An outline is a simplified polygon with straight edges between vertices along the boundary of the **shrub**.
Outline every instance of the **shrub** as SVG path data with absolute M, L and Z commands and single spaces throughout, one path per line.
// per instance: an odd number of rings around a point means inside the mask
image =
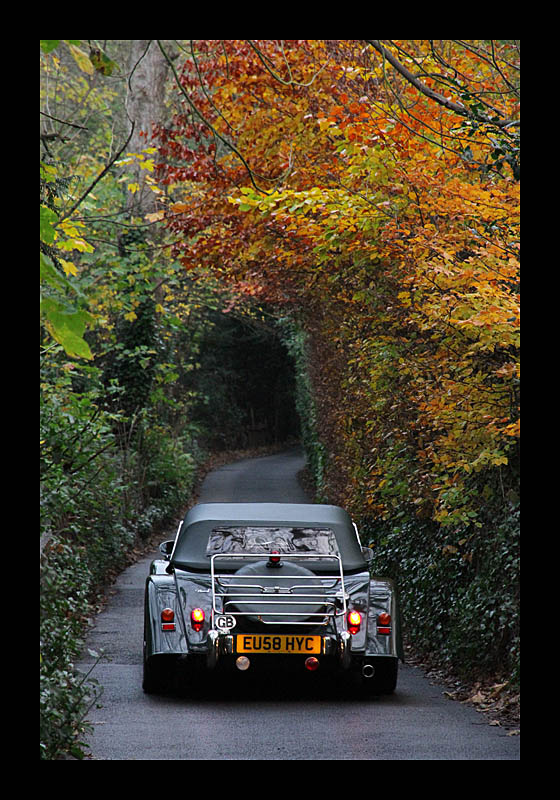
M 164 521 L 186 503 L 192 489 L 197 459 L 186 449 L 193 443 L 189 437 L 175 438 L 165 426 L 154 426 L 144 431 L 139 424 L 136 436 L 118 437 L 120 415 L 100 409 L 96 386 L 81 392 L 73 391 L 69 380 L 43 383 L 41 409 L 41 530 L 42 552 L 40 583 L 40 648 L 41 759 L 57 760 L 64 752 L 81 759 L 85 753 L 79 737 L 86 730 L 85 715 L 100 693 L 96 682 L 76 671 L 73 664 L 82 651 L 88 618 L 93 614 L 92 601 L 111 575 L 128 563 L 130 552 L 137 539 L 150 533 L 154 525 Z
M 404 630 L 408 640 L 418 652 L 431 655 L 437 662 L 450 664 L 458 674 L 465 677 L 485 674 L 503 674 L 515 683 L 519 678 L 519 509 L 510 507 L 500 519 L 488 520 L 482 529 L 475 528 L 452 532 L 432 522 L 410 520 L 390 528 L 385 524 L 364 521 L 361 526 L 362 540 L 374 545 L 373 571 L 393 577 L 399 588 Z

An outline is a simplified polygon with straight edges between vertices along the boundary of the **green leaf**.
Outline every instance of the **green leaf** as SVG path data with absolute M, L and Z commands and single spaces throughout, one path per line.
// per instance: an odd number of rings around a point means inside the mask
M 40 253 L 40 282 L 48 284 L 56 290 L 64 293 L 69 290 L 76 294 L 79 298 L 84 298 L 84 294 L 80 288 L 78 283 L 73 282 L 59 271 L 55 267 L 52 260 L 46 255 Z
M 51 259 L 40 252 L 40 282 L 43 283 L 43 282 L 47 283 L 54 288 L 61 290 L 71 285 L 68 282 L 56 269 Z
M 75 358 L 84 358 L 90 361 L 93 357 L 88 344 L 83 338 L 87 323 L 94 319 L 88 311 L 70 309 L 60 302 L 51 298 L 46 298 L 41 303 L 41 313 L 44 324 L 50 334 L 64 349 L 68 356 Z
M 56 48 L 61 40 L 40 40 L 40 44 L 41 48 L 45 54 L 47 54 Z
M 55 237 L 55 232 L 54 225 L 57 220 L 57 216 L 54 211 L 45 206 L 41 205 L 40 210 L 40 236 L 42 241 L 48 244 L 53 244 Z
M 115 68 L 118 68 L 116 63 L 110 59 L 99 49 L 91 49 L 89 56 L 90 60 L 96 71 L 101 73 L 106 76 L 110 76 Z

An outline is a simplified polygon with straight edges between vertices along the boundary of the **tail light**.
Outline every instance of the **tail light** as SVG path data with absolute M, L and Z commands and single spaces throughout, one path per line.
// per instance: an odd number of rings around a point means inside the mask
M 356 610 L 351 610 L 348 614 L 347 619 L 349 632 L 353 635 L 359 632 L 361 625 L 362 619 L 362 615 Z
M 196 608 L 191 611 L 191 624 L 192 628 L 196 631 L 200 631 L 204 625 L 205 615 L 204 610 L 200 608 Z
M 167 631 L 175 631 L 174 613 L 173 609 L 169 608 L 164 608 L 161 612 L 162 630 Z
M 381 612 L 377 617 L 377 634 L 391 634 L 391 615 L 386 612 Z

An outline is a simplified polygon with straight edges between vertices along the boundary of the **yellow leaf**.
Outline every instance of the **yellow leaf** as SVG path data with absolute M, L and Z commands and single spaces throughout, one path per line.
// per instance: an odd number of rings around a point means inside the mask
M 124 317 L 126 320 L 131 322 L 137 319 L 137 315 L 132 311 L 124 315 Z
M 155 311 L 159 313 L 163 313 L 165 311 L 164 307 L 160 304 L 156 304 L 155 309 Z
M 161 210 L 156 212 L 150 213 L 145 215 L 145 219 L 150 222 L 155 222 L 163 219 L 165 215 L 163 210 Z
M 511 436 L 520 436 L 520 419 L 516 422 L 506 426 L 503 431 L 506 435 Z
M 65 251 L 78 250 L 81 252 L 94 252 L 94 247 L 82 239 L 70 239 L 65 241 L 58 243 L 58 248 Z
M 129 183 L 127 187 L 130 192 L 133 193 L 137 192 L 139 189 L 140 188 L 138 183 Z
M 88 74 L 93 75 L 94 73 L 94 67 L 87 54 L 79 48 L 72 44 L 67 44 L 70 50 L 75 61 L 80 69 Z
M 179 202 L 178 202 L 171 204 L 171 210 L 176 213 L 181 213 L 188 210 L 190 208 L 187 204 Z
M 66 275 L 70 275 L 77 276 L 77 268 L 73 263 L 60 258 L 59 260 L 61 264 Z

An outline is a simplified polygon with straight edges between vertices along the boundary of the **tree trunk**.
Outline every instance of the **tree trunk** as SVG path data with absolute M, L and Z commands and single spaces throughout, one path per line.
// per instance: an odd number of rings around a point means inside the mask
M 132 40 L 129 67 L 129 80 L 126 106 L 129 117 L 135 124 L 134 132 L 128 148 L 129 152 L 138 153 L 151 146 L 152 125 L 163 120 L 165 88 L 168 66 L 155 40 Z M 140 185 L 138 191 L 129 193 L 128 207 L 132 215 L 141 216 L 156 210 L 155 196 L 145 184 L 146 171 L 136 167 L 134 181 Z

